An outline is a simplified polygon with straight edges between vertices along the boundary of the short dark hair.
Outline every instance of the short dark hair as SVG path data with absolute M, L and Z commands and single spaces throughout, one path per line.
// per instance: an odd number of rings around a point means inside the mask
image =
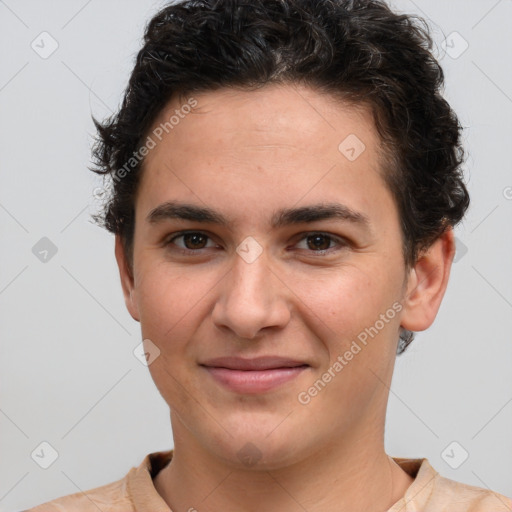
M 426 21 L 414 16 L 394 13 L 382 0 L 186 0 L 165 7 L 152 18 L 146 28 L 143 47 L 139 52 L 119 111 L 102 123 L 93 119 L 99 134 L 93 149 L 94 172 L 112 178 L 103 212 L 93 218 L 111 232 L 120 235 L 126 256 L 131 266 L 135 220 L 135 198 L 143 162 L 138 151 L 157 116 L 172 97 L 229 87 L 251 89 L 274 83 L 302 84 L 355 104 L 367 105 L 371 111 L 381 140 L 385 163 L 383 175 L 396 203 L 400 215 L 405 267 L 413 265 L 421 251 L 427 248 L 448 228 L 454 226 L 462 219 L 469 204 L 469 195 L 464 184 L 461 166 L 465 154 L 460 141 L 461 127 L 456 116 L 441 94 L 444 81 L 443 71 L 432 53 L 433 44 Z M 413 338 L 409 331 L 401 337 L 398 352 L 402 352 Z M 124 169 L 121 180 L 117 171 Z

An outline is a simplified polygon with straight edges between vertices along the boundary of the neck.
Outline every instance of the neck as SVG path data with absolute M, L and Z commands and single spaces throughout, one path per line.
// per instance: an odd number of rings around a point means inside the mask
M 269 512 L 305 510 L 309 512 L 360 511 L 372 510 L 385 512 L 403 496 L 413 479 L 406 473 L 384 452 L 382 437 L 368 432 L 346 436 L 336 445 L 331 444 L 289 466 L 269 471 L 252 468 L 235 468 L 212 456 L 193 440 L 189 432 L 178 427 L 178 433 L 173 427 L 175 446 L 172 462 L 155 477 L 155 488 L 172 510 L 212 512 L 220 510 L 243 512 L 257 509 Z

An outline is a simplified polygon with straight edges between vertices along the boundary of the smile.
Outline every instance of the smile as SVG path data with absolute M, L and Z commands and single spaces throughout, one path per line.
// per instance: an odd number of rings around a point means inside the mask
M 249 360 L 248 359 L 232 358 L 219 358 L 208 361 L 201 365 L 213 379 L 224 387 L 236 393 L 253 394 L 266 392 L 276 388 L 294 379 L 310 366 L 306 363 L 278 357 L 263 357 Z

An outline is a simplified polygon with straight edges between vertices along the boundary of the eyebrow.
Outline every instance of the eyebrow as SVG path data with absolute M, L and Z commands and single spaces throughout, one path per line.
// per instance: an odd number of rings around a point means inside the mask
M 271 220 L 271 227 L 276 228 L 303 223 L 311 223 L 316 221 L 333 219 L 345 221 L 367 228 L 371 226 L 370 220 L 365 214 L 353 210 L 345 205 L 337 203 L 321 203 L 302 207 L 281 209 L 274 213 Z M 156 207 L 147 215 L 146 219 L 150 224 L 155 225 L 169 219 L 176 219 L 215 224 L 228 227 L 232 224 L 230 220 L 221 213 L 210 208 L 174 201 L 168 201 Z

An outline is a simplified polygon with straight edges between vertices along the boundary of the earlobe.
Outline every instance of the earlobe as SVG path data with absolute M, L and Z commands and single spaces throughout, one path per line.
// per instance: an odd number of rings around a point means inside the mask
M 121 284 L 126 306 L 130 314 L 135 321 L 140 321 L 140 318 L 136 298 L 136 291 L 134 285 L 134 280 L 132 270 L 127 260 L 122 242 L 120 236 L 116 234 L 115 241 L 115 255 L 119 270 Z
M 404 308 L 400 326 L 411 331 L 422 331 L 428 328 L 434 321 L 447 287 L 452 263 L 455 252 L 455 246 L 453 228 L 448 228 L 433 244 L 420 255 L 414 266 L 409 272 L 407 288 L 403 301 Z

